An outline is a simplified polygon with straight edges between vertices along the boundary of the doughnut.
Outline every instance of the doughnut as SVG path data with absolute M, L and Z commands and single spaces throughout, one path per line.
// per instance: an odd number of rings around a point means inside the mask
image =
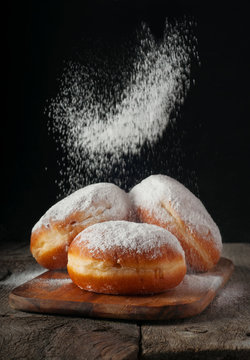
M 84 230 L 78 234 L 69 247 L 67 268 L 70 277 L 76 285 L 85 290 L 104 294 L 129 295 L 158 293 L 177 286 L 184 278 L 186 271 L 185 254 L 179 242 L 171 233 L 164 229 L 154 225 L 123 221 L 111 221 L 96 224 Z
M 67 263 L 67 255 L 68 247 L 77 234 L 89 226 L 99 222 L 114 220 L 130 220 L 132 213 L 132 209 L 128 194 L 117 186 L 111 183 L 97 183 L 85 187 L 76 191 L 70 195 L 58 202 L 47 211 L 35 225 L 32 230 L 31 236 L 30 247 L 31 253 L 39 264 L 48 269 L 58 269 L 66 267 Z
M 129 194 L 131 200 L 133 204 L 138 221 L 157 225 L 166 229 L 176 236 L 185 251 L 186 261 L 189 270 L 200 272 L 205 272 L 212 268 L 219 260 L 222 248 L 222 242 L 220 232 L 218 228 L 200 200 L 182 184 L 169 176 L 163 175 L 152 175 L 145 179 L 131 190 Z

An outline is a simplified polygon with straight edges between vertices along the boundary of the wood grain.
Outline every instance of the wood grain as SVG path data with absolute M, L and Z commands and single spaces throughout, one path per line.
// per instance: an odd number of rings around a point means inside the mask
M 67 360 L 72 359 L 96 360 L 103 359 L 124 360 L 137 359 L 139 347 L 138 339 L 139 337 L 139 328 L 134 324 L 130 324 L 71 318 L 44 316 L 39 318 L 31 316 L 24 318 L 2 318 L 0 326 L 0 359 L 34 359 L 38 360 L 49 359 L 63 359 Z
M 182 358 L 189 359 L 250 359 L 250 300 L 250 246 L 247 244 L 224 244 L 224 255 L 233 260 L 236 266 L 231 278 L 227 284 L 218 294 L 214 300 L 203 313 L 197 316 L 188 319 L 169 322 L 160 322 L 153 324 L 150 323 L 142 325 L 141 330 L 142 338 L 141 359 L 178 359 Z
M 18 285 L 20 285 L 28 279 L 32 279 L 39 273 L 47 271 L 39 266 L 30 254 L 28 246 L 21 246 L 17 244 L 9 247 L 0 252 L 0 268 L 4 270 L 5 275 L 0 281 L 0 359 L 61 359 L 74 360 L 78 359 L 91 360 L 97 359 L 132 360 L 137 359 L 137 355 L 139 351 L 139 346 L 140 330 L 138 325 L 131 323 L 89 319 L 58 316 L 52 316 L 41 314 L 32 314 L 15 310 L 9 306 L 8 297 L 11 291 Z
M 98 294 L 82 290 L 72 283 L 67 273 L 63 271 L 49 271 L 13 290 L 9 296 L 10 305 L 16 309 L 26 311 L 46 313 L 53 313 L 82 315 L 92 317 L 97 317 L 140 320 L 152 320 L 189 317 L 197 314 L 204 310 L 212 300 L 217 292 L 228 280 L 233 270 L 233 265 L 231 261 L 221 257 L 220 262 L 211 271 L 201 274 L 186 275 L 185 279 L 179 286 L 164 293 L 148 296 L 117 296 Z
M 21 250 L 17 253 L 13 255 L 4 252 L 0 256 L 0 268 L 4 270 L 5 275 L 0 281 L 0 315 L 6 315 L 15 314 L 16 312 L 9 306 L 8 297 L 10 293 L 14 288 L 46 271 L 38 264 L 34 260 L 27 251 L 27 248 Z M 24 316 L 24 314 L 20 313 L 20 316 Z
M 224 244 L 223 255 L 233 261 L 235 265 L 235 270 L 226 286 L 222 288 L 209 306 L 201 314 L 188 319 L 132 323 L 134 322 L 100 320 L 88 318 L 81 318 L 47 315 L 36 313 L 28 313 L 14 310 L 8 306 L 8 296 L 12 289 L 23 282 L 22 275 L 25 271 L 25 277 L 32 278 L 37 271 L 44 271 L 30 255 L 28 246 L 8 246 L 0 252 L 0 267 L 9 273 L 0 282 L 0 358 L 7 359 L 81 359 L 87 360 L 98 359 L 186 359 L 211 359 L 215 360 L 234 359 L 250 359 L 250 285 L 250 244 Z

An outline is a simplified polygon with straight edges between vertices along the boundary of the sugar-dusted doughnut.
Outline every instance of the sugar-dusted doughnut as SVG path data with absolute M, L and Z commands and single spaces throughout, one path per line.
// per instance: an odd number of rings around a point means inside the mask
M 93 225 L 83 231 L 74 239 L 69 248 L 68 255 L 68 263 L 67 267 L 69 275 L 74 283 L 83 289 L 99 293 L 112 294 L 145 294 L 158 293 L 177 286 L 182 280 L 186 272 L 186 267 L 184 251 L 175 236 L 166 230 L 154 225 L 137 223 L 125 221 L 111 221 Z
M 222 248 L 222 242 L 220 232 L 216 225 L 200 200 L 183 185 L 174 179 L 164 175 L 153 175 L 143 180 L 130 191 L 130 196 L 136 212 L 139 221 L 154 224 L 162 227 L 168 230 L 175 235 L 180 242 L 185 252 L 187 264 L 191 268 L 196 271 L 206 271 L 214 266 L 219 260 Z
M 78 190 L 57 203 L 48 210 L 36 224 L 32 230 L 30 248 L 33 255 L 39 264 L 49 269 L 57 269 L 66 267 L 67 263 L 67 250 L 71 242 L 78 233 L 89 226 L 100 222 L 112 220 L 129 220 L 131 215 L 131 204 L 127 193 L 126 193 L 117 186 L 111 183 L 99 183 L 90 185 Z

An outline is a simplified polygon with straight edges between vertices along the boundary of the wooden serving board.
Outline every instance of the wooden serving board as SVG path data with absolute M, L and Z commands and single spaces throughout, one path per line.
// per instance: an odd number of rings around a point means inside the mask
M 234 267 L 233 263 L 229 260 L 225 258 L 221 258 L 219 262 L 213 269 L 206 273 L 200 274 L 187 274 L 181 284 L 175 288 L 160 294 L 143 296 L 128 296 L 106 295 L 94 293 L 82 290 L 73 284 L 66 271 L 48 271 L 16 288 L 11 293 L 9 297 L 9 302 L 12 307 L 19 310 L 31 312 L 46 313 L 55 313 L 107 318 L 141 320 L 158 320 L 184 318 L 193 316 L 203 311 L 213 299 L 220 288 L 224 286 L 232 274 Z

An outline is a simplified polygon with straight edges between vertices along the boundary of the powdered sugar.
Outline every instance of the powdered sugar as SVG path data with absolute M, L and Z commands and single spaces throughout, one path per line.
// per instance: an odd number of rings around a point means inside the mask
M 41 277 L 43 278 L 38 278 L 33 280 L 33 283 L 38 283 L 42 286 L 45 287 L 49 287 L 50 289 L 50 290 L 54 288 L 58 288 L 62 286 L 69 285 L 67 284 L 72 284 L 72 280 L 69 278 L 68 277 L 64 278 L 45 278 Z
M 33 264 L 32 268 L 26 270 L 21 272 L 13 273 L 3 281 L 2 282 L 3 285 L 9 285 L 15 287 L 27 282 L 42 274 L 44 271 L 45 273 L 45 269 L 41 267 L 38 264 L 36 268 L 35 269 Z
M 50 208 L 31 230 L 34 231 L 43 226 L 48 226 L 51 221 L 58 221 L 63 220 L 74 212 L 84 211 L 85 215 L 83 221 L 87 221 L 90 216 L 95 217 L 97 222 L 103 218 L 107 220 L 125 219 L 129 216 L 131 209 L 131 205 L 128 196 L 125 192 L 115 185 L 110 183 L 99 183 L 90 185 L 76 191 L 60 201 Z
M 47 286 L 51 288 L 54 287 L 59 287 L 63 285 L 70 284 L 73 282 L 70 278 L 66 277 L 65 278 L 61 277 L 56 278 L 38 277 L 38 276 L 42 275 L 45 271 L 45 269 L 41 267 L 37 264 L 33 265 L 32 263 L 32 266 L 24 271 L 15 273 L 13 273 L 8 277 L 2 281 L 1 282 L 2 285 L 7 285 L 12 287 L 16 287 L 21 285 L 30 281 L 34 284 L 35 283 L 41 284 L 41 286 Z
M 142 148 L 146 143 L 149 148 L 158 141 L 169 122 L 171 116 L 175 116 L 180 106 L 183 102 L 190 85 L 191 56 L 196 56 L 195 39 L 189 30 L 190 24 L 184 21 L 171 26 L 167 21 L 163 40 L 156 42 L 147 25 L 143 24 L 135 37 L 134 44 L 124 44 L 124 57 L 114 63 L 109 59 L 105 61 L 92 55 L 90 64 L 86 63 L 81 64 L 74 61 L 70 62 L 62 78 L 60 91 L 57 97 L 52 100 L 48 113 L 51 119 L 50 128 L 53 132 L 60 149 L 66 154 L 59 162 L 61 167 L 60 174 L 62 178 L 58 185 L 64 193 L 70 193 L 78 188 L 91 182 L 106 181 L 111 181 L 126 188 L 126 182 L 131 182 L 130 178 L 135 170 L 132 165 L 134 156 L 140 156 Z M 145 166 L 149 162 L 144 158 Z
M 216 291 L 222 284 L 223 280 L 222 276 L 206 273 L 204 274 L 186 274 L 181 284 L 176 287 L 177 292 L 178 291 L 182 291 L 186 296 L 194 295 L 194 297 L 197 293 L 201 293 L 207 291 L 212 290 Z
M 108 222 L 96 224 L 86 229 L 79 234 L 75 240 L 79 244 L 84 244 L 87 248 L 93 252 L 99 251 L 104 252 L 107 250 L 117 248 L 121 251 L 134 251 L 138 254 L 144 254 L 152 251 L 152 258 L 158 257 L 161 253 L 161 247 L 165 245 L 169 246 L 174 252 L 182 254 L 184 259 L 184 252 L 179 242 L 171 233 L 164 229 L 150 224 L 145 224 L 122 221 L 110 221 Z
M 209 233 L 211 233 L 214 240 L 215 244 L 220 251 L 222 247 L 221 236 L 218 228 L 200 200 L 183 185 L 170 177 L 163 175 L 152 175 L 144 180 L 133 188 L 130 193 L 130 197 L 135 206 L 145 209 L 155 217 L 161 221 L 170 223 L 173 222 L 173 218 L 165 207 L 169 204 L 173 209 L 187 225 L 190 231 L 196 231 L 201 234 L 204 239 L 209 239 Z
M 246 299 L 247 291 L 247 284 L 242 282 L 229 282 L 225 288 L 218 295 L 215 300 L 214 305 L 215 306 L 222 309 L 226 309 L 231 308 L 230 310 L 234 309 L 233 310 L 235 314 L 236 305 L 237 306 L 244 304 L 242 303 L 247 303 L 248 299 Z

